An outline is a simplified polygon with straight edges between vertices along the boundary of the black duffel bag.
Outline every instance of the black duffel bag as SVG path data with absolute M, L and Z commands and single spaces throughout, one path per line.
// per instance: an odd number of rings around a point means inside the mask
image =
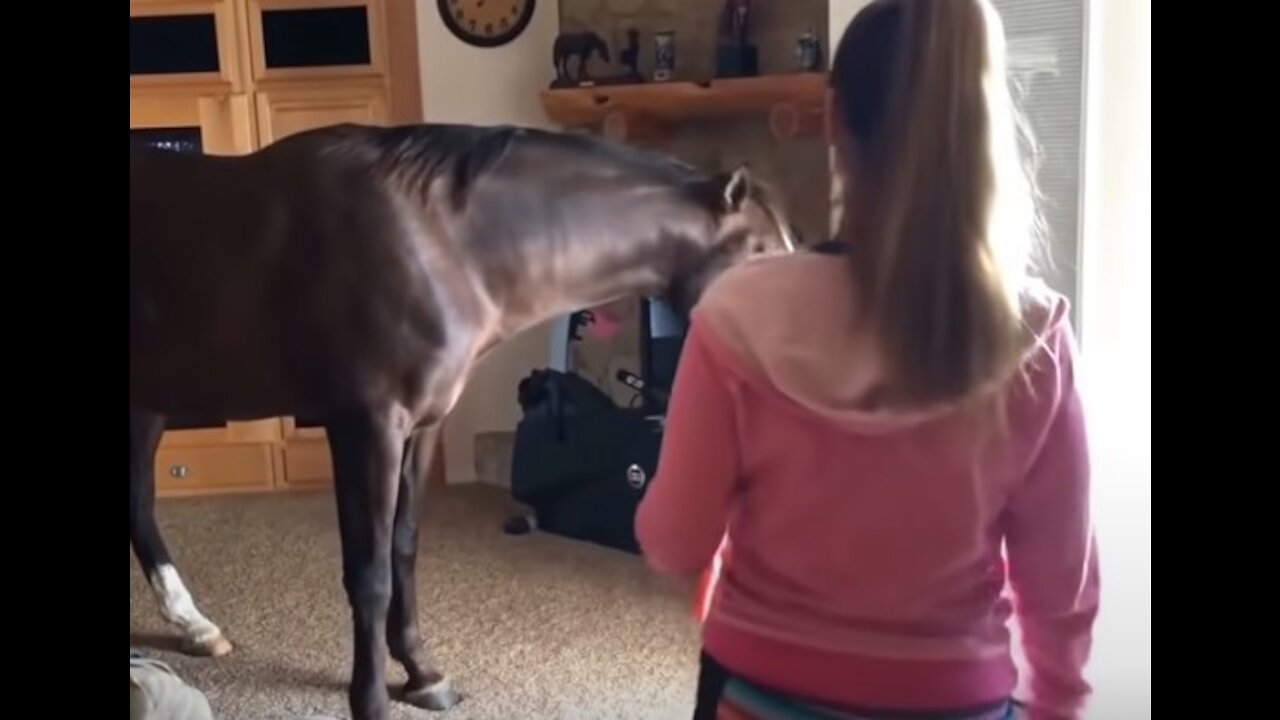
M 514 498 L 532 507 L 538 529 L 631 552 L 639 552 L 634 533 L 634 515 L 656 467 L 662 436 L 662 423 L 645 417 L 643 411 L 619 407 L 605 392 L 579 375 L 551 370 L 537 370 L 519 383 L 518 394 L 523 416 L 517 427 L 512 460 L 511 490 Z

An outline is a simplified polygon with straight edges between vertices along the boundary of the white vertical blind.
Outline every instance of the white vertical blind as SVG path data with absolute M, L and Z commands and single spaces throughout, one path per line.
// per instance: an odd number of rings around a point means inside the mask
M 1047 281 L 1074 300 L 1078 298 L 1078 259 L 1080 244 L 1080 215 L 1086 22 L 1086 0 L 993 0 L 1005 26 L 1009 66 L 1015 99 L 1028 120 L 1039 151 L 1037 181 L 1042 198 L 1041 209 L 1046 224 L 1050 266 L 1044 269 Z

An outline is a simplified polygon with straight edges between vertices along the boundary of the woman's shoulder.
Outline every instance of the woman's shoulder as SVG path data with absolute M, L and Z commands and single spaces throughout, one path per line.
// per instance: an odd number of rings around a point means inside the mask
M 722 273 L 705 291 L 697 309 L 704 314 L 719 315 L 731 309 L 739 313 L 782 304 L 793 308 L 821 300 L 824 304 L 832 302 L 831 293 L 845 293 L 849 277 L 846 260 L 838 256 L 813 252 L 765 257 L 740 264 Z
M 1063 364 L 1070 365 L 1073 361 L 1076 349 L 1076 339 L 1072 321 L 1072 306 L 1069 298 L 1040 281 L 1034 281 L 1022 295 L 1022 312 L 1024 325 L 1033 339 L 1025 361 L 1031 364 L 1041 363 L 1048 358 L 1060 373 Z
M 844 258 L 814 252 L 755 260 L 727 271 L 706 292 L 694 312 L 693 331 L 725 372 L 760 388 L 776 391 L 807 408 L 843 412 L 848 398 L 876 377 L 875 346 L 858 331 L 849 268 Z
M 814 252 L 755 259 L 727 270 L 708 287 L 694 310 L 693 321 L 726 343 L 740 350 L 753 345 L 791 340 L 815 323 L 825 326 L 852 311 L 847 264 L 839 258 Z

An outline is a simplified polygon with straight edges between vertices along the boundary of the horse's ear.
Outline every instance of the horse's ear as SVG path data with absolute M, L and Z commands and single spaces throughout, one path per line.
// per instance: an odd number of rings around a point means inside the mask
M 751 194 L 753 180 L 748 168 L 744 165 L 739 167 L 727 176 L 723 189 L 723 194 L 724 211 L 731 213 L 738 212 Z
M 702 179 L 687 187 L 692 196 L 718 214 L 732 214 L 740 211 L 752 192 L 753 181 L 746 167 L 741 166 L 732 172 L 719 172 L 708 178 Z

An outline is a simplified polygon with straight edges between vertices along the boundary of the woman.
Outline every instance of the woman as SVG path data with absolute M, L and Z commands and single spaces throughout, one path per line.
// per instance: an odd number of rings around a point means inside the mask
M 1012 718 L 1016 678 L 1007 621 L 1017 613 L 1030 672 L 1025 709 L 1032 718 L 1079 718 L 1089 690 L 1082 676 L 1098 602 L 1098 572 L 1089 512 L 1087 445 L 1073 371 L 1075 344 L 1066 301 L 1035 280 L 1028 262 L 1036 227 L 1032 190 L 1018 157 L 1018 127 L 1005 80 L 1001 23 L 987 0 L 877 0 L 857 14 L 840 42 L 830 77 L 828 125 L 845 186 L 845 211 L 836 251 L 765 260 L 730 271 L 710 288 L 695 311 L 673 394 L 659 471 L 637 515 L 637 535 L 649 564 L 660 572 L 690 576 L 705 569 L 724 538 L 723 571 L 705 620 L 697 718 L 740 717 Z

